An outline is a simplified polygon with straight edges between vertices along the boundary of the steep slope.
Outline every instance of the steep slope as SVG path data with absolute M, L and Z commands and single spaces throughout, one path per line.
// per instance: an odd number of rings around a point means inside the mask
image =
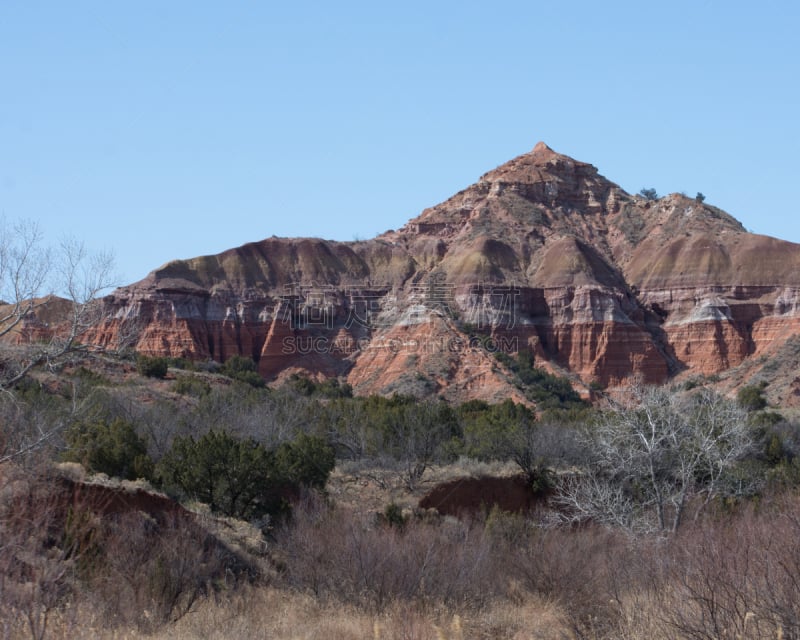
M 715 208 L 677 194 L 653 201 L 627 193 L 590 165 L 565 157 L 539 142 L 533 150 L 483 175 L 476 183 L 396 230 L 365 242 L 342 243 L 313 239 L 271 238 L 212 256 L 168 263 L 138 283 L 119 289 L 105 300 L 111 318 L 90 337 L 94 342 L 107 343 L 130 331 L 138 351 L 223 361 L 235 353 L 254 357 L 266 378 L 299 368 L 315 376 L 346 376 L 359 393 L 406 392 L 492 400 L 519 395 L 490 351 L 532 350 L 539 365 L 565 367 L 585 380 L 614 385 L 635 374 L 656 383 L 682 371 L 717 374 L 789 338 L 799 329 L 800 245 L 747 233 L 734 218 Z

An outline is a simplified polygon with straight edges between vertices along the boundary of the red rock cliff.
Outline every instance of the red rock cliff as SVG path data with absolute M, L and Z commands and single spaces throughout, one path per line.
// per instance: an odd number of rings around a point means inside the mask
M 800 329 L 800 245 L 747 233 L 735 219 L 715 207 L 675 194 L 653 201 L 625 192 L 590 165 L 561 155 L 540 142 L 533 150 L 483 175 L 479 181 L 396 230 L 369 241 L 344 243 L 313 239 L 268 238 L 216 255 L 168 263 L 138 283 L 119 289 L 105 300 L 111 318 L 90 339 L 108 344 L 133 327 L 135 348 L 141 352 L 223 361 L 235 353 L 253 357 L 266 378 L 297 367 L 317 376 L 346 376 L 360 394 L 403 392 L 496 400 L 519 395 L 490 351 L 531 349 L 539 364 L 555 363 L 587 381 L 615 384 L 637 374 L 654 383 L 685 370 L 708 374 L 727 370 L 789 338 Z

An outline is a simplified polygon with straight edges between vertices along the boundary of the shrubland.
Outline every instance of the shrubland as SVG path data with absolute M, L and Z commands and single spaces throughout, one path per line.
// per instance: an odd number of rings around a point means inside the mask
M 295 378 L 279 389 L 250 384 L 248 362 L 235 362 L 214 372 L 169 368 L 165 380 L 74 365 L 55 377 L 29 378 L 0 400 L 3 421 L 0 499 L 0 614 L 4 637 L 126 637 L 131 633 L 170 637 L 491 638 L 790 638 L 800 634 L 797 586 L 800 582 L 800 501 L 796 496 L 800 431 L 794 423 L 770 417 L 755 389 L 734 402 L 705 389 L 634 388 L 593 409 L 571 394 L 565 381 L 537 371 L 524 355 L 510 362 L 531 396 L 543 397 L 539 411 L 509 401 L 495 405 L 474 401 L 458 405 L 406 397 L 354 397 L 346 384 Z M 444 467 L 465 473 L 507 462 L 547 499 L 549 507 L 533 514 L 502 512 L 489 506 L 459 520 L 410 509 Z M 138 489 L 159 490 L 187 505 L 173 512 L 110 509 L 110 502 L 83 503 L 54 464 L 80 463 L 93 482 L 123 488 L 131 504 Z M 337 465 L 336 479 L 378 493 L 379 509 L 367 508 L 356 489 L 351 500 L 330 480 Z

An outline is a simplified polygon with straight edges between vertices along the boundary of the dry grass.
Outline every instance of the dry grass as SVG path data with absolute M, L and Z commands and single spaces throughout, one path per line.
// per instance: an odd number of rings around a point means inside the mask
M 554 605 L 534 600 L 516 605 L 502 604 L 478 614 L 454 614 L 448 611 L 423 613 L 413 606 L 397 604 L 378 614 L 368 614 L 356 608 L 331 605 L 324 606 L 312 597 L 270 588 L 260 588 L 240 593 L 228 600 L 206 601 L 191 615 L 187 617 L 154 638 L 207 638 L 211 640 L 233 638 L 276 638 L 298 640 L 462 640 L 504 638 L 511 640 L 564 640 L 573 638 L 563 622 L 558 610 Z
M 281 640 L 492 640 L 499 638 L 510 640 L 571 640 L 575 639 L 558 607 L 551 603 L 532 599 L 517 604 L 503 603 L 479 613 L 464 612 L 460 614 L 447 611 L 423 613 L 413 607 L 398 604 L 378 614 L 369 614 L 352 607 L 321 604 L 312 597 L 268 587 L 250 587 L 224 598 L 206 598 L 198 602 L 190 614 L 152 634 L 147 634 L 132 628 L 107 629 L 102 618 L 88 606 L 59 612 L 50 622 L 47 638 L 79 638 L 87 640 L 127 640 L 137 638 L 165 640 L 265 638 Z M 6 621 L 3 637 L 11 639 L 31 637 L 23 625 Z

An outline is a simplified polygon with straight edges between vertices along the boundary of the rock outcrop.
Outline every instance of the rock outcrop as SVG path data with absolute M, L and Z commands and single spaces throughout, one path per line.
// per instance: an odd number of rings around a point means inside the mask
M 563 156 L 540 142 L 533 150 L 483 175 L 477 182 L 398 229 L 368 241 L 348 242 L 273 237 L 215 255 L 168 263 L 137 283 L 118 290 L 104 300 L 109 318 L 89 338 L 105 345 L 130 332 L 136 349 L 146 353 L 223 361 L 235 353 L 253 357 L 265 378 L 276 377 L 286 370 L 303 370 L 314 376 L 345 376 L 358 393 L 438 394 L 454 399 L 479 398 L 491 401 L 520 395 L 491 351 L 531 350 L 538 365 L 569 371 L 585 381 L 613 385 L 636 375 L 655 383 L 685 371 L 711 375 L 728 370 L 783 343 L 800 329 L 800 245 L 746 232 L 738 221 L 717 208 L 676 193 L 653 201 L 628 193 L 599 174 L 594 166 Z

